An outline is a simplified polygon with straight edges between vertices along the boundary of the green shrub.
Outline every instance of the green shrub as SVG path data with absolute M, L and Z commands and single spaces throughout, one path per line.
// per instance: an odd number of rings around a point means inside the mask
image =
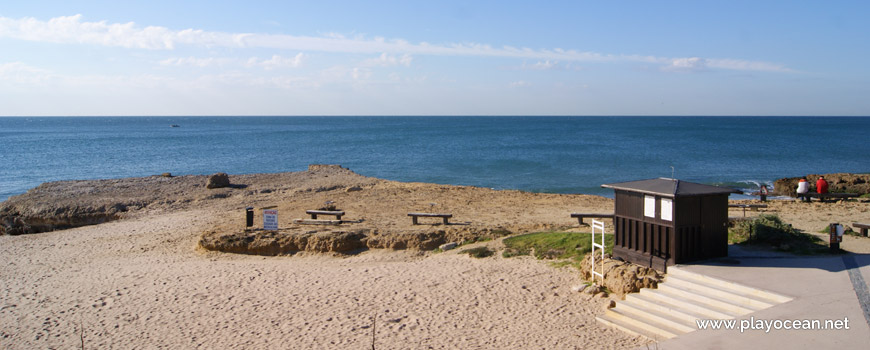
M 761 215 L 755 219 L 739 222 L 729 229 L 728 236 L 729 243 L 740 244 L 762 244 L 771 246 L 776 249 L 801 254 L 809 254 L 822 253 L 827 250 L 827 245 L 820 239 L 814 235 L 803 233 L 782 221 L 777 215 Z
M 844 235 L 860 236 L 862 235 L 858 232 L 855 231 L 850 227 L 844 231 Z M 818 233 L 825 234 L 829 234 L 830 232 L 830 226 L 825 226 L 825 227 L 818 231 Z
M 495 252 L 487 247 L 477 247 L 474 248 L 463 250 L 458 253 L 463 254 L 467 254 L 472 257 L 477 258 L 483 258 L 492 256 Z

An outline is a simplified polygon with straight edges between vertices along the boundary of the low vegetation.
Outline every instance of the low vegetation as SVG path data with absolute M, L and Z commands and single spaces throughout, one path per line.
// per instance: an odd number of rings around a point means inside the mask
M 479 247 L 467 249 L 463 250 L 458 253 L 463 254 L 467 254 L 472 257 L 477 258 L 483 258 L 491 256 L 494 254 L 494 251 L 487 247 L 483 246 L 484 247 Z
M 755 219 L 739 222 L 729 229 L 728 237 L 729 243 L 745 245 L 766 245 L 778 250 L 804 255 L 813 254 L 822 254 L 828 252 L 828 246 L 824 241 L 813 235 L 802 232 L 785 223 L 777 215 L 761 215 Z
M 506 248 L 502 256 L 509 257 L 523 255 L 533 255 L 539 259 L 554 259 L 569 260 L 575 262 L 581 261 L 585 255 L 591 251 L 592 234 L 588 233 L 560 232 L 540 232 L 512 237 L 505 239 L 504 242 Z M 609 254 L 612 253 L 613 240 L 613 235 L 605 235 L 605 252 Z
M 846 228 L 844 232 L 845 235 L 850 235 L 859 237 L 863 236 L 858 232 L 854 231 L 851 227 L 844 225 Z M 830 232 L 830 226 L 825 226 L 825 227 L 819 230 L 818 233 L 823 234 L 829 234 Z

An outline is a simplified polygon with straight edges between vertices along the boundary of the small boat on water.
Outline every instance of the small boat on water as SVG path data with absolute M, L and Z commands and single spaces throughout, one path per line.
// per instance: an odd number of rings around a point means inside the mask
M 170 127 L 175 128 L 180 127 L 178 124 L 171 124 Z

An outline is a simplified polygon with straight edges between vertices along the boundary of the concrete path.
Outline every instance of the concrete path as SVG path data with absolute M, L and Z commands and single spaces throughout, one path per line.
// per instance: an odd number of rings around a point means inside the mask
M 870 285 L 870 254 L 856 254 L 808 257 L 745 249 L 731 245 L 728 258 L 680 266 L 686 270 L 794 297 L 792 301 L 747 315 L 736 319 L 735 329 L 702 329 L 651 346 L 660 349 L 849 349 L 870 349 Z M 819 320 L 823 328 L 826 320 L 839 321 L 842 329 L 805 330 L 801 329 L 751 329 L 739 330 L 741 324 L 762 326 L 762 322 L 772 322 L 777 320 Z

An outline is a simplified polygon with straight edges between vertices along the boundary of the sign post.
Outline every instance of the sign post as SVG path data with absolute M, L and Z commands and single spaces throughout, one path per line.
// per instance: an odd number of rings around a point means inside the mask
M 263 209 L 263 230 L 278 231 L 278 209 Z

